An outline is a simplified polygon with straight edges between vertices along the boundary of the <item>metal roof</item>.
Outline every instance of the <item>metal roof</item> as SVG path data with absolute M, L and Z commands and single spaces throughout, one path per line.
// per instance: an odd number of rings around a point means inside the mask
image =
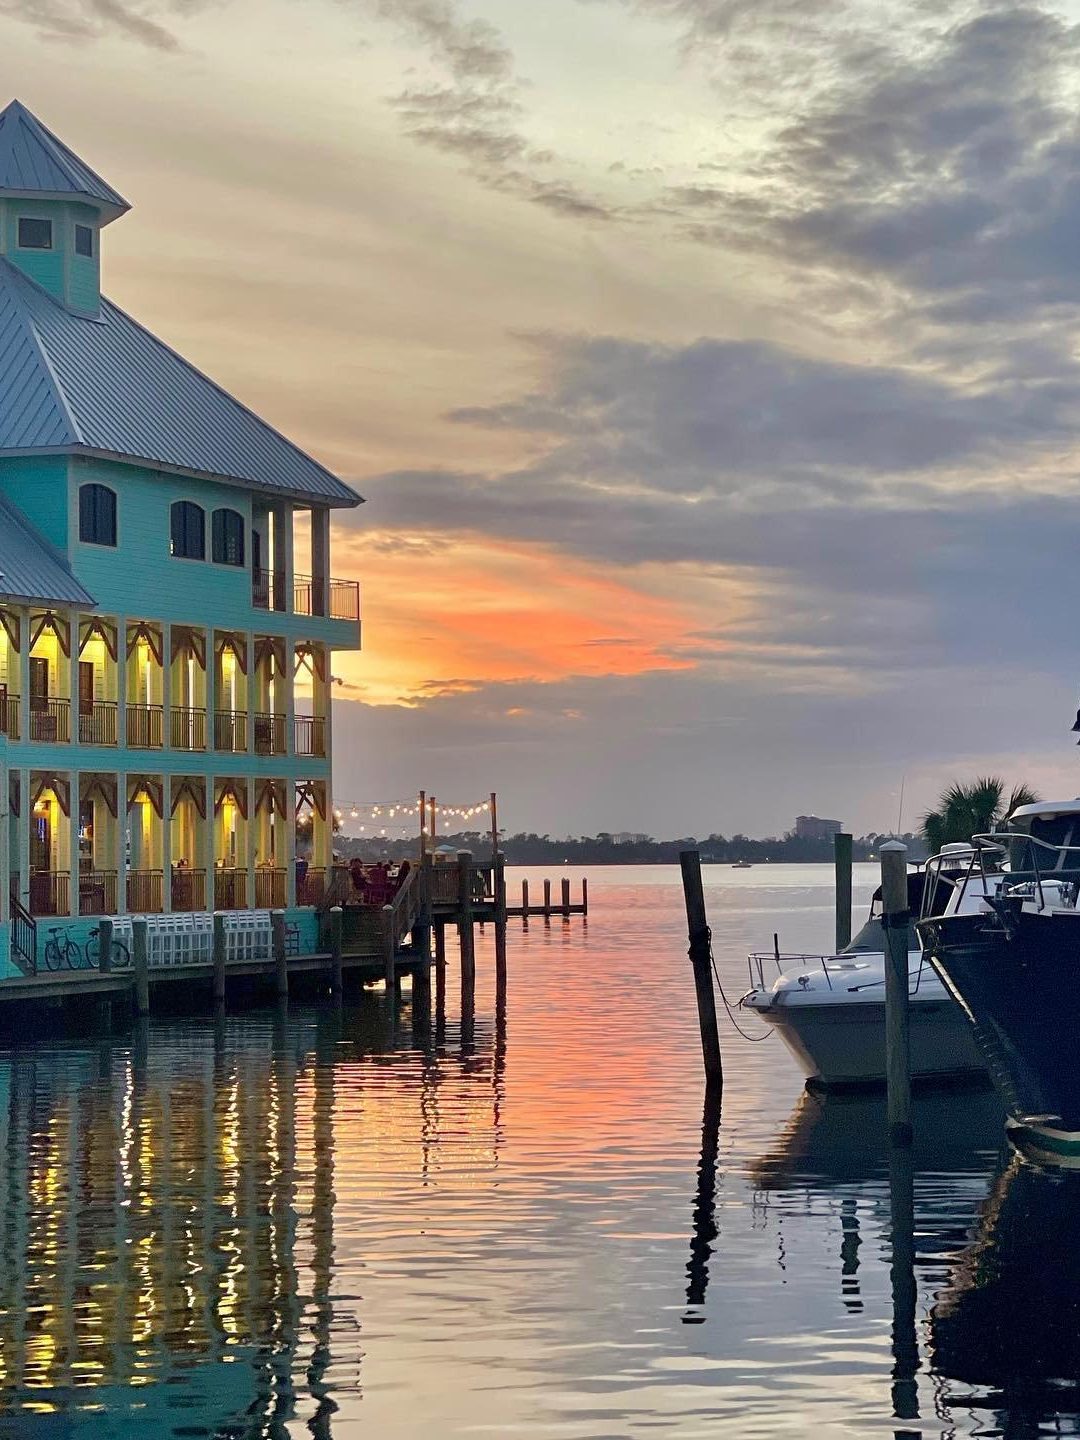
M 129 203 L 55 136 L 19 100 L 13 100 L 0 114 L 0 193 L 8 191 L 21 195 L 38 194 L 52 198 L 81 197 L 96 203 L 107 212 L 106 220 L 115 218 L 130 208 Z
M 97 605 L 95 599 L 74 577 L 63 558 L 37 533 L 21 514 L 0 495 L 0 596 L 10 600 L 25 600 L 91 606 Z
M 362 497 L 103 297 L 99 317 L 76 316 L 0 257 L 0 452 L 64 451 L 120 458 L 156 468 L 235 482 L 251 488 L 334 506 L 354 506 Z

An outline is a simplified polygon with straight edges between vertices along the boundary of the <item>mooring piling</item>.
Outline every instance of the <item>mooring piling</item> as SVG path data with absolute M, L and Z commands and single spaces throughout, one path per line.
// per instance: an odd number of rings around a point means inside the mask
M 689 937 L 689 953 L 694 973 L 699 1025 L 707 1087 L 723 1088 L 723 1071 L 711 970 L 711 942 L 703 891 L 699 853 L 696 849 L 679 852 Z
M 134 995 L 135 1011 L 138 1016 L 148 1016 L 150 1007 L 149 996 L 148 949 L 148 921 L 143 917 L 136 917 L 132 923 L 133 947 Z
M 569 919 L 571 912 L 571 883 L 569 877 L 562 877 L 561 882 L 561 910 L 564 919 Z
M 224 913 L 216 912 L 213 917 L 212 963 L 212 986 L 214 1006 L 224 1005 L 226 992 L 226 918 Z
M 111 973 L 112 965 L 113 930 L 114 926 L 112 918 L 106 916 L 100 920 L 98 929 L 99 951 L 99 971 L 103 974 Z
M 459 941 L 461 964 L 461 984 L 464 1010 L 466 994 L 471 1005 L 475 990 L 475 939 L 473 925 L 473 896 L 474 872 L 472 852 L 460 851 L 458 855 L 458 885 Z
M 493 874 L 495 949 L 497 989 L 505 993 L 507 958 L 507 916 L 505 866 L 505 856 L 500 852 L 495 855 Z
M 331 955 L 331 989 L 336 998 L 341 998 L 343 990 L 343 908 L 339 905 L 335 905 L 329 910 Z
M 835 903 L 835 950 L 840 953 L 850 942 L 852 926 L 852 871 L 853 839 L 852 834 L 841 832 L 834 834 Z
M 546 921 L 550 920 L 552 906 L 551 901 L 551 883 L 550 879 L 545 879 L 543 883 L 543 913 Z
M 906 848 L 901 842 L 889 841 L 880 846 L 882 890 L 882 914 L 886 940 L 885 1010 L 886 1032 L 887 1116 L 890 1142 L 895 1145 L 910 1145 L 912 1140 L 910 1062 L 908 945 L 909 922 Z
M 272 951 L 275 964 L 275 991 L 279 1000 L 287 1000 L 289 992 L 285 928 L 285 914 L 283 910 L 273 910 L 271 914 Z

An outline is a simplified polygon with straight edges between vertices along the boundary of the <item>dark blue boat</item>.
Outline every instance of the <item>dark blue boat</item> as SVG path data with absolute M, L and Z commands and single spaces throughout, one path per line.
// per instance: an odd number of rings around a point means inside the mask
M 1011 1126 L 1027 1135 L 1036 1149 L 1060 1156 L 1080 1155 L 1080 909 L 1080 800 L 1024 806 L 1012 815 L 1007 833 L 975 837 L 963 868 L 955 855 L 930 861 L 931 882 L 918 930 L 931 961 L 972 1022 L 977 1043 L 1007 1109 Z

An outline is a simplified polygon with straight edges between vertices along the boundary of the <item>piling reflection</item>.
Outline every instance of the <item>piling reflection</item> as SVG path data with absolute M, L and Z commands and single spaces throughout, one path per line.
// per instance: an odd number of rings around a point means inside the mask
M 0 1407 L 29 1427 L 52 1415 L 50 1434 L 95 1437 L 134 1433 L 157 1436 L 212 1434 L 283 1439 L 296 1423 L 321 1440 L 330 1440 L 341 1389 L 359 1392 L 363 1361 L 356 1297 L 344 1304 L 335 1292 L 335 1177 L 344 1135 L 362 1124 L 373 1167 L 397 1165 L 407 1150 L 427 1170 L 439 1141 L 441 1079 L 478 1076 L 474 1104 L 455 1108 L 454 1124 L 475 1126 L 472 1142 L 495 1165 L 506 1056 L 505 1011 L 493 1037 L 485 1031 L 450 1057 L 410 1046 L 411 1021 L 388 1036 L 384 1006 L 362 1013 L 255 1017 L 137 1029 L 124 1044 L 0 1056 Z M 389 1060 L 412 1067 L 413 1085 L 379 1085 L 377 1069 Z
M 1014 1155 L 993 1185 L 977 1236 L 954 1267 L 948 1288 L 939 1298 L 931 1314 L 930 1349 L 935 1371 L 948 1379 L 947 1394 L 951 1407 L 992 1412 L 997 1423 L 993 1433 L 1012 1435 L 1077 1433 L 1080 1410 L 1080 1173 L 1042 1170 Z

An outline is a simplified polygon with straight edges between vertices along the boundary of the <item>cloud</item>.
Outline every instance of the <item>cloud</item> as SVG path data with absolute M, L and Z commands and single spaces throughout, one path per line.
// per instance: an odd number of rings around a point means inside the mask
M 124 3 L 120 0 L 0 0 L 0 16 L 25 21 L 47 37 L 72 42 L 98 40 L 110 34 L 118 35 L 154 49 L 168 52 L 180 50 L 180 42 L 168 22 L 175 18 L 187 16 L 203 7 L 194 0 L 164 0 L 160 3 Z

